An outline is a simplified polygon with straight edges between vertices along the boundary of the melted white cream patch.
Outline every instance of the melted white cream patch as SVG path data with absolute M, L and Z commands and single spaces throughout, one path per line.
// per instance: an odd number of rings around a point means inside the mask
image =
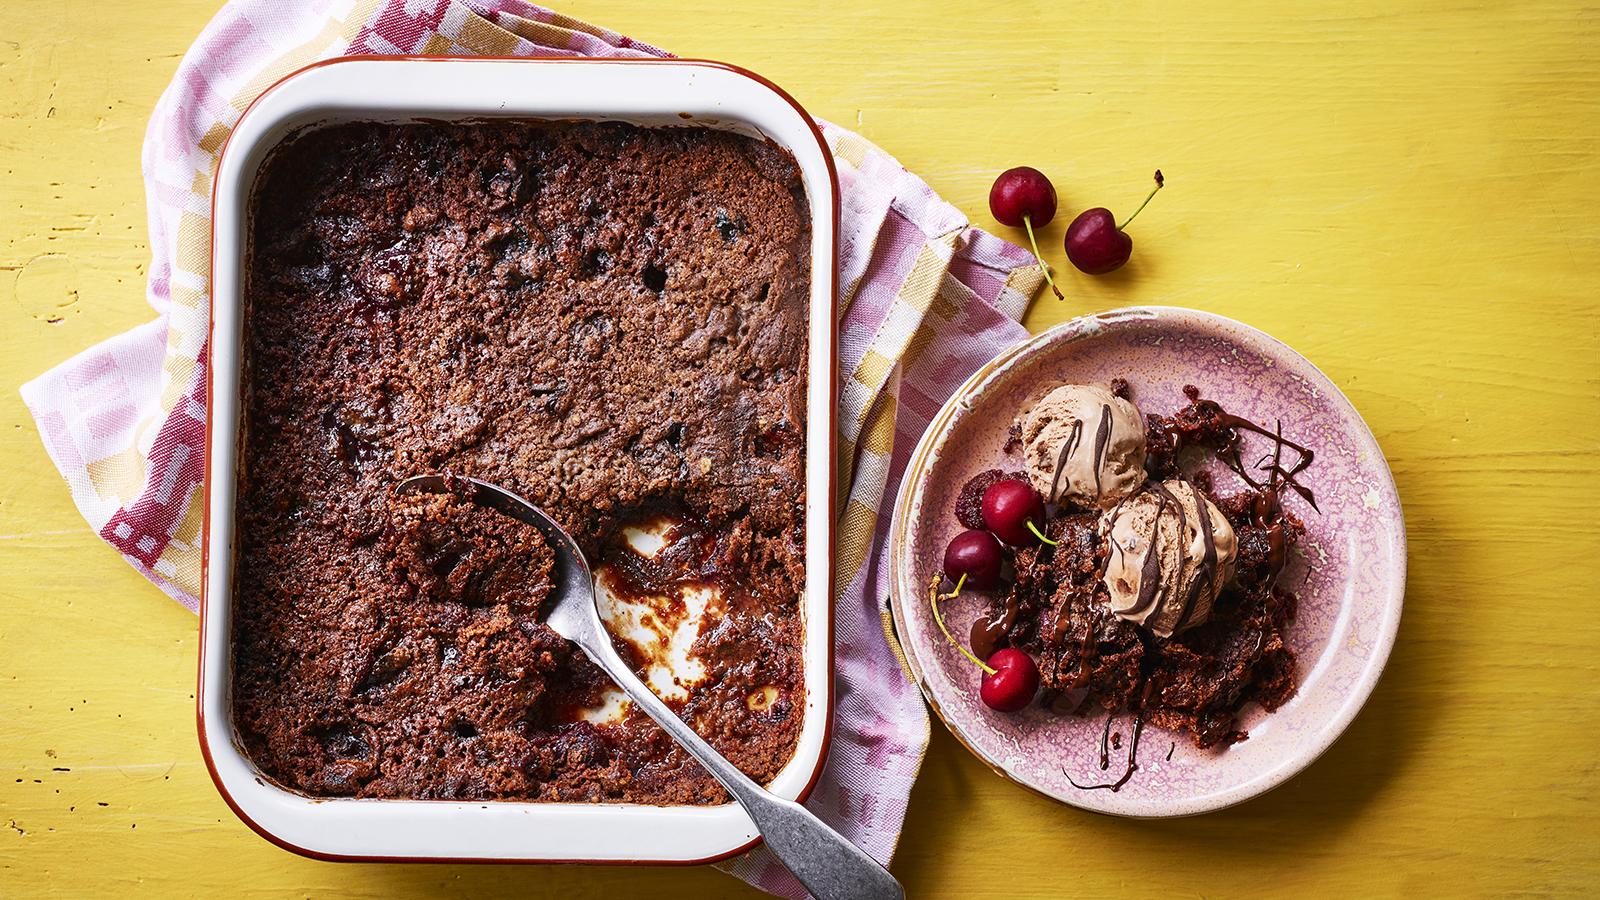
M 598 706 L 579 710 L 579 718 L 595 724 L 604 724 L 622 721 L 632 703 L 621 690 L 615 687 L 606 689 Z
M 706 669 L 702 661 L 691 655 L 690 650 L 698 635 L 707 610 L 715 602 L 720 605 L 720 592 L 709 586 L 688 586 L 677 591 L 681 609 L 667 596 L 618 597 L 612 590 L 610 568 L 602 565 L 597 572 L 597 599 L 602 617 L 613 634 L 633 645 L 647 663 L 645 680 L 660 697 L 670 700 L 688 699 L 688 687 L 705 679 Z
M 596 568 L 596 597 L 599 613 L 613 635 L 629 643 L 646 662 L 645 679 L 657 695 L 667 700 L 687 700 L 690 688 L 706 679 L 707 666 L 690 652 L 708 614 L 716 615 L 724 609 L 721 590 L 711 585 L 687 585 L 663 594 L 621 597 L 613 587 L 616 577 L 610 565 L 602 564 Z M 646 558 L 654 558 L 667 546 L 670 533 L 679 523 L 662 518 L 623 528 L 623 534 L 629 549 Z M 598 723 L 618 721 L 627 713 L 629 703 L 619 691 L 608 691 L 602 705 L 579 712 L 582 718 Z
M 668 520 L 659 519 L 642 526 L 628 526 L 622 529 L 623 537 L 631 548 L 641 556 L 653 559 L 666 545 L 666 534 L 674 524 Z

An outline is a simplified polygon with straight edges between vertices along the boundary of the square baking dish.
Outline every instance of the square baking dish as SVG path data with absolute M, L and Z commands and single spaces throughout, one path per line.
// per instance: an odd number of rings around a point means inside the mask
M 258 833 L 285 848 L 316 858 L 358 861 L 486 861 L 689 864 L 717 861 L 744 851 L 760 839 L 737 804 L 711 807 L 468 801 L 314 798 L 286 790 L 263 775 L 243 752 L 231 720 L 230 681 L 236 480 L 242 409 L 243 305 L 251 195 L 258 170 L 274 147 L 296 131 L 348 122 L 479 122 L 490 119 L 619 121 L 654 127 L 712 127 L 767 138 L 794 155 L 806 190 L 812 228 L 805 476 L 809 500 L 805 514 L 807 574 L 802 606 L 806 697 L 796 753 L 769 786 L 777 795 L 803 799 L 815 783 L 826 756 L 832 713 L 832 511 L 835 504 L 836 314 L 838 187 L 831 157 L 815 123 L 788 95 L 754 74 L 723 64 L 692 60 L 498 59 L 355 57 L 314 64 L 287 77 L 262 94 L 240 119 L 221 155 L 214 194 L 206 513 L 197 708 L 201 748 L 216 786 L 235 813 Z

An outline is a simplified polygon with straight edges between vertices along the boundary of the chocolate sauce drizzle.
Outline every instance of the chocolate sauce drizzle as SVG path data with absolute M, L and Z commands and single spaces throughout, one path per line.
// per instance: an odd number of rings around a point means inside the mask
M 1274 441 L 1273 453 L 1263 456 L 1257 464 L 1256 469 L 1266 469 L 1269 473 L 1268 485 L 1275 487 L 1289 486 L 1303 497 L 1314 510 L 1320 512 L 1311 491 L 1296 481 L 1296 476 L 1312 464 L 1315 456 L 1314 451 L 1302 445 L 1283 437 L 1281 420 L 1277 420 L 1275 431 L 1270 431 L 1244 418 L 1224 412 L 1223 420 L 1230 428 L 1248 431 L 1270 438 Z M 1256 482 L 1239 466 L 1240 446 L 1236 440 L 1233 449 L 1233 462 L 1236 470 L 1246 481 L 1259 490 L 1263 490 L 1267 487 Z M 1284 469 L 1282 465 L 1282 450 L 1286 447 L 1295 451 L 1298 457 L 1292 468 Z M 1269 457 L 1272 461 L 1270 466 L 1264 464 Z
M 1257 471 L 1267 471 L 1267 478 L 1261 482 L 1252 476 L 1242 462 L 1242 441 L 1236 437 L 1232 443 L 1232 456 L 1224 458 L 1227 465 L 1259 494 L 1251 510 L 1252 523 L 1266 532 L 1268 540 L 1268 586 L 1274 584 L 1286 564 L 1286 541 L 1281 499 L 1284 487 L 1294 490 L 1316 511 L 1320 513 L 1311 491 L 1296 480 L 1296 476 L 1310 466 L 1314 459 L 1314 451 L 1283 437 L 1281 419 L 1276 423 L 1275 431 L 1270 431 L 1246 419 L 1224 412 L 1221 418 L 1229 428 L 1263 435 L 1275 441 L 1272 452 L 1263 456 L 1254 467 Z M 1283 451 L 1286 446 L 1297 454 L 1296 462 L 1287 469 L 1283 466 Z
M 1067 439 L 1062 445 L 1057 455 L 1055 471 L 1052 479 L 1048 502 L 1057 503 L 1061 494 L 1061 484 L 1067 461 L 1081 444 L 1084 427 L 1083 419 L 1074 421 Z M 1112 423 L 1110 405 L 1102 404 L 1096 432 L 1093 460 L 1093 466 L 1096 495 L 1102 491 L 1102 469 L 1111 434 Z M 1070 489 L 1070 478 L 1065 487 Z
M 1100 417 L 1097 430 L 1093 461 L 1096 495 L 1100 494 L 1102 490 L 1102 470 L 1105 452 L 1109 442 L 1111 427 L 1111 410 L 1109 404 L 1102 404 Z
M 1082 420 L 1075 420 L 1067 439 L 1063 444 L 1057 456 L 1055 472 L 1052 478 L 1050 494 L 1048 501 L 1052 503 L 1056 503 L 1060 495 L 1060 482 L 1063 476 L 1067 461 L 1076 449 L 1082 438 L 1083 426 Z M 1066 486 L 1070 489 L 1070 478 Z
M 1189 490 L 1197 508 L 1198 516 L 1198 529 L 1204 545 L 1200 575 L 1191 588 L 1178 618 L 1173 627 L 1174 634 L 1188 627 L 1196 607 L 1196 603 L 1201 592 L 1216 587 L 1218 558 L 1210 512 L 1197 486 L 1186 480 L 1182 480 L 1183 485 Z
M 1142 708 L 1135 717 L 1131 743 L 1126 759 L 1125 769 L 1116 781 L 1087 785 L 1077 783 L 1062 765 L 1061 770 L 1071 785 L 1080 790 L 1097 790 L 1104 789 L 1116 793 L 1127 783 L 1138 769 L 1137 755 L 1144 724 L 1144 716 Z M 1106 737 L 1115 714 L 1108 715 L 1106 726 L 1102 736 L 1100 766 L 1103 772 L 1109 767 L 1109 754 L 1106 748 Z M 1148 682 L 1145 693 L 1148 700 Z
M 983 659 L 987 659 L 1008 635 L 1015 622 L 1018 612 L 1018 602 L 1014 595 L 1008 595 L 1003 610 L 997 616 L 988 610 L 981 614 L 974 621 L 969 633 L 969 645 L 974 654 Z
M 1152 526 L 1149 544 L 1141 564 L 1140 592 L 1136 604 L 1122 614 L 1126 617 L 1137 618 L 1142 622 L 1154 609 L 1159 600 L 1162 585 L 1159 575 L 1160 561 L 1158 551 L 1161 531 L 1160 522 L 1170 501 L 1175 503 L 1175 498 L 1158 482 L 1153 482 L 1154 489 L 1159 493 L 1159 501 Z M 1181 504 L 1178 504 L 1179 514 L 1183 516 Z M 1183 529 L 1180 522 L 1180 536 Z
M 1069 691 L 1087 686 L 1092 676 L 1092 667 L 1091 663 L 1095 656 L 1097 647 L 1097 640 L 1093 627 L 1085 627 L 1079 643 L 1078 664 L 1077 670 L 1068 686 Z M 1059 644 L 1064 640 L 1070 618 L 1066 613 L 1067 606 L 1071 602 L 1070 597 L 1063 596 L 1055 611 L 1056 616 L 1052 628 L 1053 638 L 1052 643 Z M 1099 582 L 1104 573 L 1104 562 L 1101 569 L 1092 580 L 1090 584 Z M 1081 587 L 1073 589 L 1081 591 Z

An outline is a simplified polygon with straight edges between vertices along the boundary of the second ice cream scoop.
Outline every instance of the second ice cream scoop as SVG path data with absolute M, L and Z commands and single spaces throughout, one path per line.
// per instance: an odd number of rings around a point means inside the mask
M 1205 622 L 1222 587 L 1232 578 L 1237 551 L 1236 535 L 1226 517 L 1193 483 L 1181 480 L 1150 483 L 1148 488 L 1107 514 L 1102 524 L 1109 532 L 1110 556 L 1103 579 L 1109 593 L 1113 613 L 1142 626 L 1164 638 Z

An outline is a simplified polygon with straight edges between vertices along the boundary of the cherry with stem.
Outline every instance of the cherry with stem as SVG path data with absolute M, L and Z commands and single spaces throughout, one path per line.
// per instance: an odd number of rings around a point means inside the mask
M 989 199 L 991 212 L 997 221 L 1011 227 L 1022 227 L 1026 230 L 1033 253 L 1040 266 L 1047 284 L 1058 299 L 1064 299 L 1064 295 L 1054 282 L 1048 265 L 1041 259 L 1035 234 L 1035 228 L 1044 228 L 1053 218 L 1058 207 L 1054 186 L 1043 173 L 1031 167 L 1019 166 L 1007 170 L 999 175 L 991 188 Z
M 986 663 L 981 660 L 954 637 L 945 623 L 938 604 L 939 600 L 958 597 L 966 579 L 965 574 L 958 579 L 954 590 L 946 595 L 939 592 L 940 576 L 936 575 L 930 584 L 930 608 L 936 623 L 949 642 L 984 673 L 980 682 L 979 697 L 985 705 L 999 712 L 1015 712 L 1027 706 L 1038 692 L 1040 675 L 1037 665 L 1029 655 L 1015 648 L 1003 648 L 994 652 Z
M 1015 547 L 1029 546 L 1036 540 L 1054 547 L 1058 542 L 1048 537 L 1039 527 L 1045 522 L 1045 506 L 1038 492 L 1029 483 L 1005 478 L 993 484 L 985 491 L 981 501 L 981 513 L 985 526 L 1001 540 Z
M 995 587 L 1001 579 L 1003 560 L 1002 548 L 994 535 L 987 531 L 973 529 L 964 531 L 953 538 L 946 549 L 943 562 L 943 570 L 946 577 L 959 584 L 969 583 L 976 589 L 985 590 Z
M 1164 185 L 1164 178 L 1160 170 L 1154 172 L 1155 186 L 1134 213 L 1118 224 L 1109 209 L 1098 207 L 1084 211 L 1068 226 L 1065 238 L 1065 247 L 1069 260 L 1079 269 L 1087 274 L 1097 275 L 1109 273 L 1123 266 L 1130 259 L 1133 240 L 1124 230 Z

